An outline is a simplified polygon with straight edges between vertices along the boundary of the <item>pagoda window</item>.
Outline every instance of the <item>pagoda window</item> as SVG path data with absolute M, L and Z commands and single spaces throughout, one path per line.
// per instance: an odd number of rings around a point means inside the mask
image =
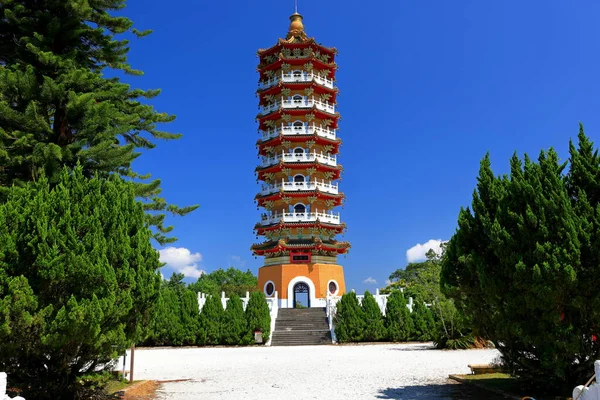
M 299 120 L 294 122 L 293 121 L 292 127 L 293 125 L 294 130 L 300 130 L 304 128 L 304 122 Z
M 294 182 L 299 183 L 304 183 L 306 179 L 305 176 L 299 174 L 294 176 Z
M 302 103 L 304 99 L 303 96 L 299 95 L 294 95 L 292 99 L 295 104 L 300 104 Z
M 306 211 L 306 206 L 303 204 L 299 203 L 294 206 L 294 213 L 299 214 L 304 214 Z
M 299 156 L 304 155 L 305 151 L 306 150 L 300 147 L 298 147 L 293 150 L 293 152 L 294 154 Z
M 303 77 L 304 73 L 303 71 L 299 70 L 294 70 L 292 73 L 293 77 L 296 79 L 301 79 Z

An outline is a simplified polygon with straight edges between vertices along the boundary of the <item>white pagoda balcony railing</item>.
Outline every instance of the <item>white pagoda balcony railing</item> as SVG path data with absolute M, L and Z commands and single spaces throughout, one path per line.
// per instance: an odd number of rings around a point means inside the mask
M 282 222 L 315 222 L 318 220 L 322 222 L 333 224 L 340 224 L 340 213 L 335 214 L 333 213 L 319 212 L 318 210 L 314 212 L 296 213 L 297 212 L 284 213 L 277 213 L 269 215 L 263 213 L 260 224 L 263 225 L 270 225 Z
M 306 191 L 319 190 L 326 193 L 335 194 L 339 194 L 338 184 L 333 184 L 329 182 L 315 180 L 302 182 L 290 182 L 282 180 L 281 183 L 270 185 L 262 185 L 261 195 L 267 195 L 278 192 L 281 190 L 288 192 L 299 191 Z
M 288 83 L 305 82 L 310 82 L 314 81 L 321 85 L 331 89 L 335 88 L 333 80 L 328 78 L 317 75 L 312 72 L 308 74 L 306 73 L 284 73 L 282 72 L 281 76 L 276 76 L 259 82 L 259 89 L 266 89 L 276 85 L 280 81 Z
M 267 157 L 263 156 L 261 164 L 262 167 L 267 167 L 278 164 L 282 160 L 285 162 L 293 163 L 298 162 L 300 163 L 313 162 L 317 161 L 323 164 L 333 166 L 337 166 L 337 161 L 336 156 L 320 153 L 312 152 L 314 153 L 284 153 L 273 156 Z
M 279 102 L 275 102 L 265 105 L 260 108 L 260 114 L 265 115 L 274 112 L 280 108 L 289 109 L 300 109 L 311 108 L 315 107 L 320 110 L 331 114 L 335 114 L 335 105 L 331 104 L 328 102 L 324 102 L 313 97 L 312 98 L 302 97 L 303 98 L 291 99 L 283 99 Z
M 281 134 L 285 136 L 307 135 L 311 135 L 316 134 L 319 136 L 332 140 L 336 140 L 336 130 L 327 128 L 327 129 L 317 126 L 313 124 L 309 126 L 285 126 L 283 125 L 279 128 L 274 129 L 266 131 L 262 131 L 262 140 L 265 141 L 277 137 Z
M 335 112 L 335 105 L 329 104 L 329 102 L 324 102 L 313 97 L 312 98 L 302 97 L 302 99 L 294 99 L 282 100 L 282 107 L 286 109 L 293 108 L 311 108 L 316 106 L 316 108 L 329 113 L 334 114 Z

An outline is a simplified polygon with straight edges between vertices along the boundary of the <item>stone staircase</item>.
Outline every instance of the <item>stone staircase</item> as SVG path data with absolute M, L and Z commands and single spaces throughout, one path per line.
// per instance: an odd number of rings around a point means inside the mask
M 325 308 L 303 308 L 299 309 L 289 308 L 279 308 L 275 325 L 275 329 L 272 335 L 271 346 L 291 346 L 314 345 L 324 345 L 332 343 Z

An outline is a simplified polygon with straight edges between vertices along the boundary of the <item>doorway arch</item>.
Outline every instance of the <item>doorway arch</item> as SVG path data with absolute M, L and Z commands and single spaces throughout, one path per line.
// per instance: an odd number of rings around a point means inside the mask
M 293 308 L 298 308 L 301 306 L 310 308 L 310 289 L 308 285 L 304 282 L 299 282 L 294 285 L 293 290 L 294 294 L 293 303 Z M 303 297 L 303 295 L 307 296 L 305 301 Z
M 312 280 L 307 277 L 303 276 L 297 276 L 290 281 L 288 285 L 287 296 L 287 307 L 290 308 L 295 307 L 294 301 L 295 297 L 294 290 L 295 285 L 299 283 L 303 283 L 308 286 L 308 303 L 307 307 L 315 306 L 316 302 L 316 288 Z

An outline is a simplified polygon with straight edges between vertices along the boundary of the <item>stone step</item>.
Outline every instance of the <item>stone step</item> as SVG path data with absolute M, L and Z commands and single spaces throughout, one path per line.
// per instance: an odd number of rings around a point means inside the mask
M 291 334 L 289 333 L 280 333 L 274 332 L 272 340 L 272 346 L 288 346 L 311 345 L 327 345 L 332 343 L 329 331 L 323 332 L 314 332 L 295 332 Z

